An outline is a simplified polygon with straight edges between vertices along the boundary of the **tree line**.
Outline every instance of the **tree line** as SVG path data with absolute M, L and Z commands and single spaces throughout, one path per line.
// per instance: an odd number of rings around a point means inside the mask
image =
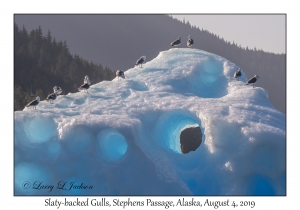
M 24 26 L 20 29 L 17 24 L 14 24 L 14 111 L 23 109 L 26 104 L 39 95 L 42 101 L 51 93 L 53 92 L 53 86 L 60 86 L 63 90 L 62 94 L 66 94 L 70 92 L 77 92 L 77 89 L 83 82 L 84 75 L 88 75 L 93 85 L 94 84 L 104 80 L 112 80 L 115 76 L 115 72 L 107 67 L 102 68 L 101 64 L 97 64 L 84 60 L 78 55 L 71 55 L 66 42 L 58 41 L 52 37 L 49 30 L 46 36 L 44 36 L 40 27 L 28 33 Z

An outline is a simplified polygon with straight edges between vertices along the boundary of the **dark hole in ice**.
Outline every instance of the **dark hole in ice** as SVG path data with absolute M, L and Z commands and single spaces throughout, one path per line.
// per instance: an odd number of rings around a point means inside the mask
M 189 153 L 190 151 L 194 151 L 201 145 L 202 141 L 202 133 L 200 127 L 189 127 L 191 128 L 187 128 L 181 132 L 180 137 L 181 150 L 183 154 Z

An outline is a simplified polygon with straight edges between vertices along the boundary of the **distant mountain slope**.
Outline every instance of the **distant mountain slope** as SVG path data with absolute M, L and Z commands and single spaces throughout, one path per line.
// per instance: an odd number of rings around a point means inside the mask
M 115 70 L 120 69 L 125 71 L 133 66 L 138 58 L 143 55 L 146 55 L 148 61 L 156 57 L 160 51 L 166 50 L 170 48 L 170 43 L 180 35 L 182 38 L 182 43 L 179 47 L 181 48 L 186 47 L 186 39 L 189 34 L 195 41 L 194 48 L 200 49 L 220 55 L 230 60 L 243 69 L 249 79 L 256 74 L 261 77 L 257 85 L 262 87 L 268 90 L 270 100 L 275 107 L 285 114 L 286 106 L 286 54 L 281 55 L 254 50 L 239 48 L 236 44 L 228 43 L 219 37 L 204 30 L 192 27 L 168 16 L 164 15 L 15 15 L 15 22 L 21 26 L 24 24 L 29 30 L 41 26 L 43 30 L 50 30 L 52 35 L 59 40 L 67 40 L 69 47 L 71 53 L 79 55 L 88 60 L 108 66 Z

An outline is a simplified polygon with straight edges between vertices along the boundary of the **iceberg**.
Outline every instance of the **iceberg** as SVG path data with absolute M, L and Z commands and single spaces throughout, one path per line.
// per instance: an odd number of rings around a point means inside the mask
M 136 66 L 124 72 L 126 80 L 116 78 L 111 81 L 104 81 L 90 86 L 89 93 L 81 92 L 59 95 L 53 104 L 42 99 L 34 111 L 30 106 L 14 113 L 14 195 L 20 195 L 125 195 L 129 196 L 142 195 L 275 195 L 286 195 L 286 116 L 274 108 L 268 99 L 268 92 L 260 87 L 243 86 L 248 79 L 244 70 L 239 80 L 235 80 L 233 76 L 239 67 L 226 59 L 217 55 L 197 49 L 176 48 L 158 53 L 157 57 L 140 67 Z M 188 143 L 183 144 L 183 138 L 189 138 Z M 263 77 L 256 84 L 263 82 Z M 192 143 L 194 148 L 188 150 Z M 193 134 L 184 134 L 193 131 Z

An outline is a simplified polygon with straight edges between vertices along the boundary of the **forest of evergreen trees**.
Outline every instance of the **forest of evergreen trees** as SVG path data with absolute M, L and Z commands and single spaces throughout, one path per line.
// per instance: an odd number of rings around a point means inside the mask
M 100 64 L 96 64 L 92 62 L 88 62 L 77 55 L 70 55 L 66 41 L 56 41 L 51 35 L 50 30 L 46 36 L 44 36 L 40 27 L 28 33 L 24 26 L 21 30 L 16 23 L 14 26 L 14 111 L 23 109 L 25 105 L 37 96 L 40 96 L 41 100 L 45 100 L 48 95 L 53 92 L 53 86 L 60 86 L 63 90 L 63 94 L 67 94 L 70 92 L 78 92 L 77 88 L 83 83 L 84 76 L 88 75 L 92 84 L 94 84 L 104 80 L 111 80 L 115 77 L 115 73 L 107 67 L 103 68 Z

